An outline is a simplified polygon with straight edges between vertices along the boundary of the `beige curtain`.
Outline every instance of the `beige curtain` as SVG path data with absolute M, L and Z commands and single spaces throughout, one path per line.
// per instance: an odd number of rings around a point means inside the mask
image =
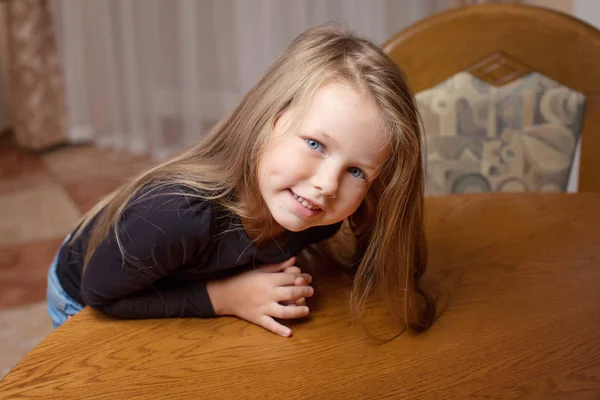
M 64 92 L 48 0 L 12 0 L 7 2 L 6 18 L 9 55 L 9 75 L 11 83 L 12 127 L 18 144 L 27 149 L 40 150 L 67 140 Z
M 310 26 L 332 20 L 340 21 L 360 34 L 380 43 L 393 34 L 421 19 L 448 8 L 448 0 L 149 0 L 54 0 L 53 4 L 59 50 L 66 80 L 69 141 L 90 141 L 102 146 L 149 154 L 158 159 L 163 159 L 184 147 L 196 143 L 202 135 L 230 110 L 295 36 Z
M 10 125 L 10 107 L 9 94 L 10 92 L 8 70 L 8 50 L 6 36 L 7 36 L 6 15 L 7 4 L 3 2 L 0 2 L 0 135 L 8 129 Z

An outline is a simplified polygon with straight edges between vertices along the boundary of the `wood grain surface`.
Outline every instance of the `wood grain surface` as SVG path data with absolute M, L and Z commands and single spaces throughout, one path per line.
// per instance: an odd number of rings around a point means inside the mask
M 350 325 L 346 307 L 351 276 L 323 265 L 314 269 L 316 296 L 308 302 L 312 309 L 310 318 L 293 324 L 294 337 L 286 339 L 234 318 L 129 321 L 113 320 L 86 308 L 37 346 L 0 382 L 1 399 L 215 399 L 250 398 L 273 399 L 365 399 L 388 398 L 434 399 L 466 398 L 589 399 L 600 398 L 600 194 L 515 194 L 497 193 L 428 198 L 426 202 L 430 265 L 426 276 L 429 289 L 435 291 L 441 315 L 432 328 L 421 336 L 402 335 L 384 344 L 374 341 L 360 325 Z M 373 304 L 367 323 L 370 332 L 392 337 L 395 330 L 387 324 L 378 304 Z

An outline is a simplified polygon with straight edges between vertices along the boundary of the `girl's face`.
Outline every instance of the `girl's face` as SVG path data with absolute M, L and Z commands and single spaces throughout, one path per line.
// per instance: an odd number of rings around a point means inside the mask
M 259 164 L 259 189 L 275 223 L 282 228 L 296 232 L 315 226 L 334 224 L 345 219 L 355 212 L 365 197 L 381 166 L 390 154 L 388 141 L 381 127 L 374 104 L 366 95 L 362 95 L 349 85 L 335 82 L 325 85 L 316 92 L 315 96 L 298 128 L 291 129 L 294 110 L 288 110 L 277 120 Z

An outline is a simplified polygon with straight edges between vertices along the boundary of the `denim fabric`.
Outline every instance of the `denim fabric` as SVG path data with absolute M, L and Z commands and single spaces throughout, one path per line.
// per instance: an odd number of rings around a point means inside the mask
M 47 298 L 48 302 L 48 312 L 54 328 L 56 329 L 66 321 L 69 317 L 74 315 L 83 309 L 83 306 L 69 296 L 61 286 L 56 271 L 59 251 L 69 239 L 70 235 L 69 234 L 57 252 L 56 256 L 49 269 L 48 276 Z

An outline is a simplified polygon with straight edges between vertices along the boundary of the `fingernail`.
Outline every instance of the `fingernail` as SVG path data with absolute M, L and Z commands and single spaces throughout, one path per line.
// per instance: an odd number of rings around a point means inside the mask
M 289 329 L 285 329 L 284 331 L 284 335 L 285 337 L 289 337 L 291 334 L 291 330 Z

